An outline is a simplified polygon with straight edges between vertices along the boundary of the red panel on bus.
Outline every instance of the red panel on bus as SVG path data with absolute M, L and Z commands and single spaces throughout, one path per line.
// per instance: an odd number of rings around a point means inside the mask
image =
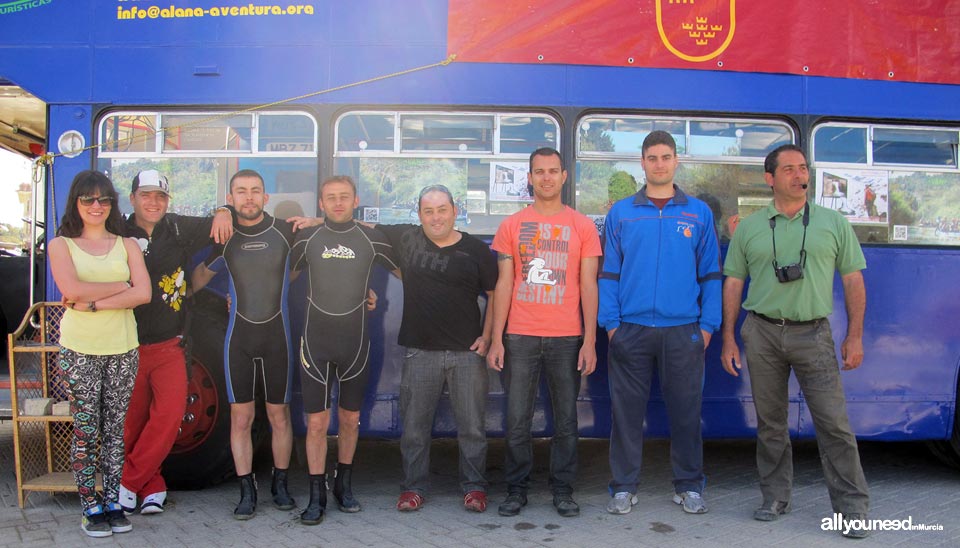
M 456 54 L 458 62 L 544 63 L 702 69 L 795 74 L 915 82 L 960 83 L 960 35 L 956 26 L 960 18 L 960 2 L 893 2 L 878 0 L 780 0 L 776 2 L 721 0 L 529 0 L 522 2 L 490 2 L 486 0 L 449 0 L 448 54 Z

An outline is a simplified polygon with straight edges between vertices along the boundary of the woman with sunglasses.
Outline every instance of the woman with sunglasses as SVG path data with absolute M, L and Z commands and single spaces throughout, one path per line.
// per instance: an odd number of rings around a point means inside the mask
M 133 308 L 150 301 L 151 289 L 142 254 L 135 240 L 122 237 L 124 225 L 117 204 L 117 194 L 110 180 L 98 171 L 82 171 L 72 181 L 65 211 L 57 237 L 49 243 L 48 254 L 52 273 L 66 309 L 60 325 L 60 343 L 59 370 L 69 389 L 74 426 L 71 454 L 71 463 L 83 507 L 82 530 L 91 537 L 103 537 L 133 529 L 118 502 L 124 454 L 124 421 L 138 367 L 138 341 Z M 103 497 L 98 499 L 95 482 L 98 461 L 103 478 Z

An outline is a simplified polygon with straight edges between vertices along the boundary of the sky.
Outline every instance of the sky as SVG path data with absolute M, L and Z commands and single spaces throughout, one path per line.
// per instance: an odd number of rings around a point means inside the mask
M 0 223 L 14 224 L 19 223 L 24 214 L 17 195 L 18 186 L 22 183 L 29 183 L 31 179 L 31 162 L 22 156 L 0 149 Z

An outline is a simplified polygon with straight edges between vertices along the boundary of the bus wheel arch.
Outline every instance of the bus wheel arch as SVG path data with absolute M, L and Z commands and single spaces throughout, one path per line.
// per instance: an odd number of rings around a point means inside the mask
M 203 291 L 204 296 L 197 299 L 188 335 L 193 341 L 192 359 L 189 365 L 190 377 L 188 383 L 187 404 L 183 422 L 173 449 L 163 464 L 162 472 L 170 489 L 198 489 L 219 484 L 235 475 L 235 471 L 230 443 L 230 414 L 223 363 L 223 345 L 226 329 L 225 300 Z M 254 452 L 268 436 L 268 426 L 264 412 L 258 411 L 252 430 Z

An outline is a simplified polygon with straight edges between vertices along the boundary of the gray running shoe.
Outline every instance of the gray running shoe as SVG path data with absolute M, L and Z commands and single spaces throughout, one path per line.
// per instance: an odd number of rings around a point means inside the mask
M 682 506 L 684 512 L 694 514 L 699 514 L 706 513 L 708 510 L 706 505 L 700 493 L 689 491 L 685 491 L 687 492 L 675 494 L 672 499 L 674 503 Z
M 610 500 L 607 506 L 607 511 L 612 514 L 626 514 L 630 512 L 632 508 L 632 506 L 638 504 L 638 497 L 635 495 L 628 492 L 617 492 Z

